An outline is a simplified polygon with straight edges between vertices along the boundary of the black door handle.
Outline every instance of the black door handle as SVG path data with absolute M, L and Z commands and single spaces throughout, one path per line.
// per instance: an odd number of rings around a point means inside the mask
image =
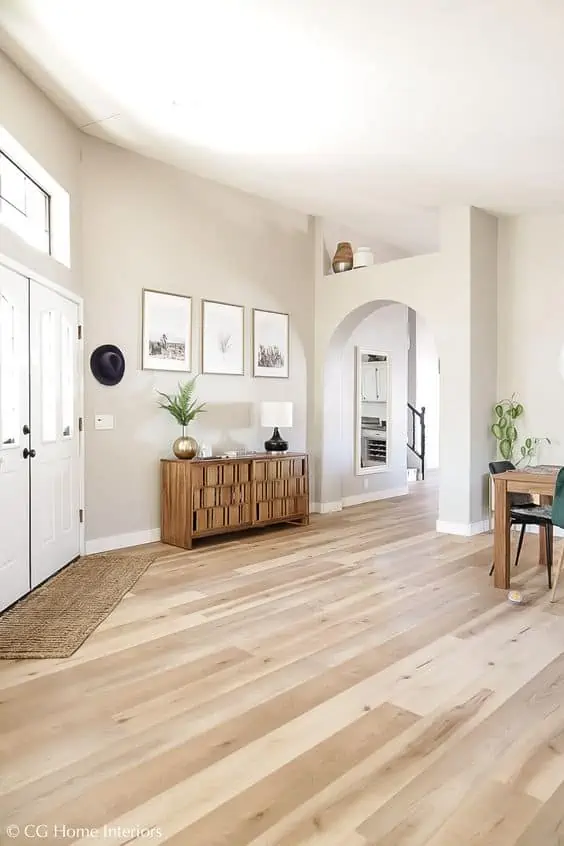
M 24 459 L 36 457 L 36 453 L 35 449 L 28 449 L 26 446 L 23 451 L 23 455 Z
M 30 433 L 30 427 L 26 424 L 24 424 L 23 427 L 22 431 L 24 435 L 29 435 Z

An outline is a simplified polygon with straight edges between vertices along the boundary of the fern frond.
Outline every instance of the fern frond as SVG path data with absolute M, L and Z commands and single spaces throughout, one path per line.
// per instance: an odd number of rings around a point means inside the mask
M 159 407 L 168 411 L 180 425 L 186 426 L 200 413 L 205 410 L 205 403 L 198 404 L 198 401 L 194 397 L 195 388 L 197 376 L 184 383 L 178 383 L 178 392 L 175 394 L 169 394 L 156 390 L 160 398 L 158 402 Z

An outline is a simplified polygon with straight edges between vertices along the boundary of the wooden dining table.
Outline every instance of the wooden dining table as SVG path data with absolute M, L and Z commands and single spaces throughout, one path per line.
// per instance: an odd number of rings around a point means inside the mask
M 553 498 L 557 474 L 561 467 L 553 465 L 538 465 L 521 469 L 507 471 L 494 476 L 495 499 L 494 506 L 494 587 L 508 589 L 510 586 L 510 517 L 509 494 L 514 493 L 538 494 L 540 504 L 549 504 Z M 545 531 L 539 531 L 539 565 L 547 567 L 547 550 Z

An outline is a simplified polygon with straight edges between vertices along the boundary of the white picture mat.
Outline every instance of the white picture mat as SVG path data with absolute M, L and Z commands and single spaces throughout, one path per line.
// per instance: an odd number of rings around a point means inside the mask
M 274 378 L 286 378 L 289 374 L 289 314 L 253 309 L 253 371 L 255 376 L 264 376 Z M 262 366 L 261 361 L 261 345 L 266 348 L 267 353 L 272 350 L 276 353 L 271 366 Z M 278 350 L 282 360 L 276 361 Z
M 191 370 L 192 322 L 192 301 L 189 297 L 144 289 L 143 293 L 142 362 L 143 369 L 174 371 L 187 371 Z
M 244 308 L 241 306 L 202 300 L 202 372 L 212 374 L 237 375 L 244 375 Z

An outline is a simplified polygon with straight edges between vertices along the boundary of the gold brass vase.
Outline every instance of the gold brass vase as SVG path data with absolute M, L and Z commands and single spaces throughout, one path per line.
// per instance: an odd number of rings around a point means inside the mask
M 187 460 L 193 459 L 198 453 L 198 443 L 194 438 L 186 434 L 186 427 L 182 426 L 182 435 L 175 440 L 172 448 L 175 456 L 180 459 Z

